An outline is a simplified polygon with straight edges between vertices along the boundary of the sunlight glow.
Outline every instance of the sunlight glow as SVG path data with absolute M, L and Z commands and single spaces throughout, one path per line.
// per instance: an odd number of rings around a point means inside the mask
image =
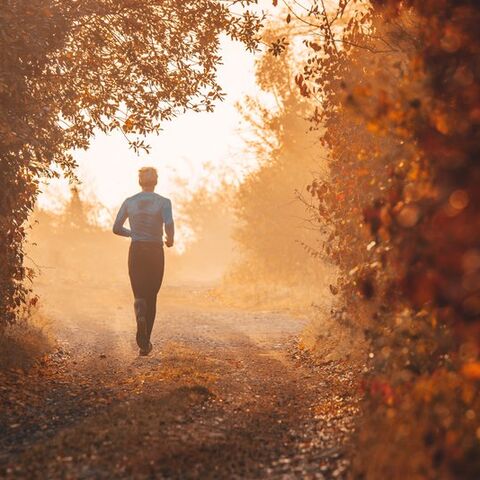
M 255 94 L 254 55 L 245 51 L 243 45 L 224 39 L 222 45 L 224 64 L 219 67 L 219 80 L 226 94 L 225 102 L 219 103 L 213 113 L 186 113 L 164 126 L 164 130 L 157 136 L 151 136 L 146 139 L 151 146 L 151 153 L 138 156 L 129 148 L 123 136 L 119 133 L 107 135 L 101 134 L 94 138 L 88 151 L 74 151 L 74 156 L 79 166 L 78 173 L 81 195 L 85 200 L 99 203 L 106 209 L 97 220 L 107 228 L 117 208 L 125 198 L 138 192 L 137 172 L 140 167 L 150 165 L 158 168 L 159 176 L 158 193 L 172 198 L 173 203 L 201 186 L 213 190 L 223 181 L 234 184 L 255 166 L 253 160 L 240 155 L 243 145 L 239 132 L 241 117 L 235 106 L 246 94 Z M 65 179 L 58 179 L 45 184 L 38 203 L 41 208 L 59 211 L 69 196 L 69 185 Z

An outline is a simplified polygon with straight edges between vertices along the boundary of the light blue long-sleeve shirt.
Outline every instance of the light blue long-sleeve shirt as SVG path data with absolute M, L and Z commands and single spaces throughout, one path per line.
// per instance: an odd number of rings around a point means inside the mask
M 173 223 L 172 205 L 170 200 L 153 192 L 140 192 L 124 201 L 118 213 L 113 226 L 113 232 L 118 235 L 132 238 L 132 241 L 143 241 L 163 243 L 164 224 L 167 225 Z M 129 221 L 130 229 L 123 227 L 127 217 Z

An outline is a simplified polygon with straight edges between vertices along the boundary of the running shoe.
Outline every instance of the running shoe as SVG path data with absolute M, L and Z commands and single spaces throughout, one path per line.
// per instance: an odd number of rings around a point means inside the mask
M 151 342 L 149 342 L 148 347 L 145 349 L 140 349 L 139 355 L 140 354 L 141 356 L 145 356 L 149 355 L 153 348 L 153 346 Z

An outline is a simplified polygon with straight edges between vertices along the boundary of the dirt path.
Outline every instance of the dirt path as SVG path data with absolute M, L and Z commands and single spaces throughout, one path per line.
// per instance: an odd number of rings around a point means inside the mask
M 48 308 L 51 316 L 61 319 L 56 333 L 63 343 L 62 348 L 28 373 L 14 372 L 4 377 L 1 389 L 3 412 L 0 418 L 0 476 L 7 478 L 213 478 L 303 478 L 344 478 L 348 469 L 345 447 L 356 411 L 354 373 L 349 365 L 314 366 L 303 360 L 295 349 L 295 339 L 305 322 L 282 313 L 233 310 L 207 302 L 202 291 L 167 289 L 162 295 L 154 338 L 154 351 L 149 358 L 138 357 L 134 342 L 134 327 L 128 295 L 111 311 L 105 310 L 107 292 L 92 291 L 87 304 L 79 298 L 67 310 L 61 303 L 61 290 Z

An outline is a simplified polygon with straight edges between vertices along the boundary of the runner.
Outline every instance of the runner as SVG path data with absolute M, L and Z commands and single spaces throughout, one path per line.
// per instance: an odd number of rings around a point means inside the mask
M 139 181 L 142 191 L 124 201 L 117 215 L 113 228 L 113 232 L 118 235 L 132 238 L 129 250 L 128 261 L 129 275 L 134 296 L 134 308 L 137 325 L 136 341 L 140 349 L 140 355 L 148 355 L 152 349 L 150 338 L 155 318 L 157 295 L 162 283 L 164 271 L 164 255 L 163 242 L 164 228 L 166 236 L 165 243 L 166 247 L 172 247 L 174 243 L 174 226 L 171 201 L 164 197 L 154 192 L 158 177 L 156 169 L 151 167 L 145 167 L 139 170 Z M 124 223 L 128 217 L 130 229 L 125 228 Z

